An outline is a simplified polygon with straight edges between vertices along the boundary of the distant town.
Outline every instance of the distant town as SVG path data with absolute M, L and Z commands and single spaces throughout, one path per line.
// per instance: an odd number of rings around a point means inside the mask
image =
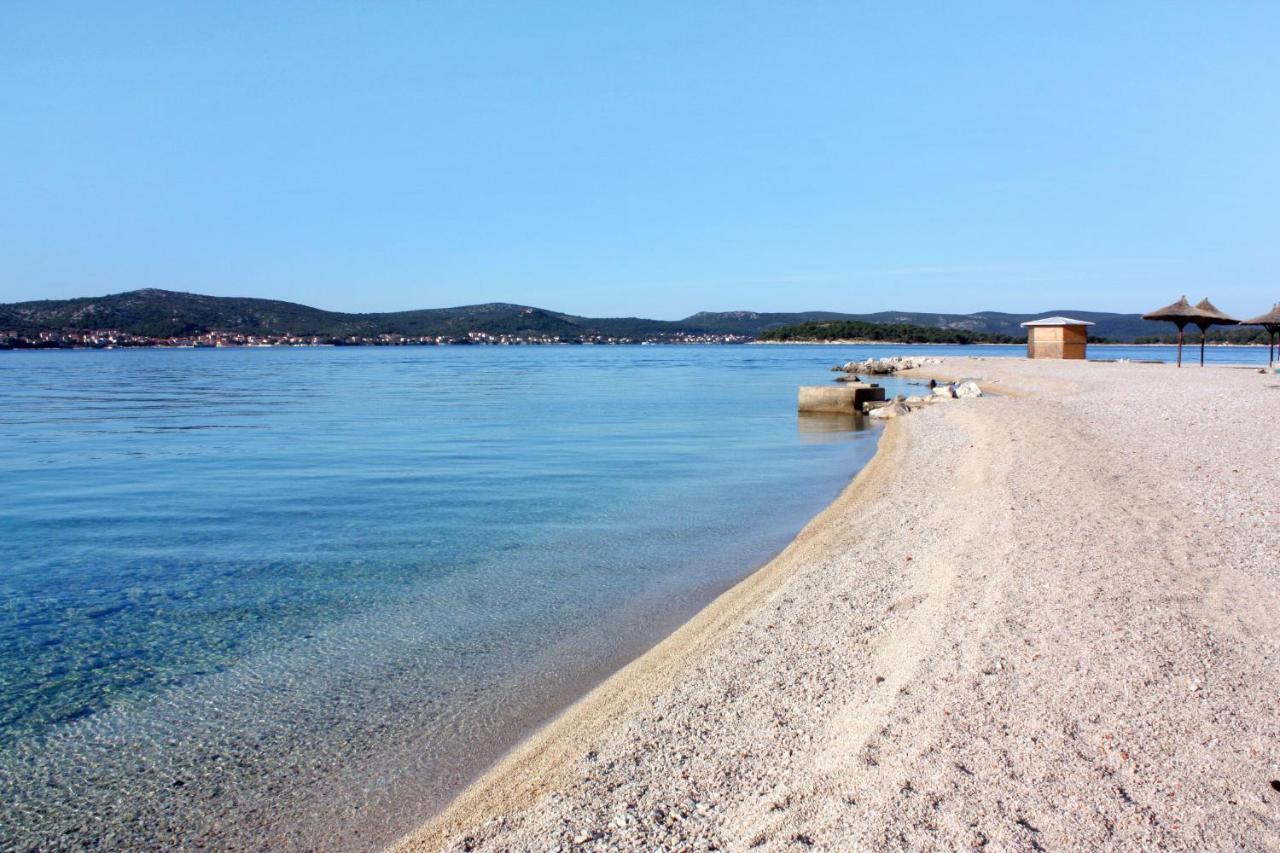
M 380 313 L 334 312 L 294 303 L 248 297 L 221 297 L 154 289 L 145 289 L 103 296 L 0 304 L 0 350 L 361 346 L 730 344 L 859 341 L 886 343 L 981 344 L 1022 342 L 1026 334 L 1020 323 L 1054 313 L 1090 321 L 1093 341 L 1164 343 L 1172 331 L 1167 324 L 1147 321 L 1137 315 L 1063 309 L 1031 314 L 991 312 L 957 314 L 886 311 L 858 315 L 826 311 L 782 312 L 699 312 L 678 320 L 658 320 L 639 317 L 586 317 L 525 305 L 495 303 Z M 1210 343 L 1266 343 L 1261 327 L 1209 332 Z
M 565 335 L 529 333 L 494 333 L 474 331 L 452 336 L 417 336 L 394 334 L 336 336 L 277 334 L 254 334 L 212 331 L 194 335 L 168 336 L 146 336 L 113 329 L 66 329 L 26 333 L 0 330 L 0 349 L 104 349 L 152 347 L 185 348 L 340 346 L 433 346 L 456 345 L 629 345 L 652 344 L 742 344 L 754 339 L 750 335 L 676 332 L 643 337 L 630 337 L 599 334 Z

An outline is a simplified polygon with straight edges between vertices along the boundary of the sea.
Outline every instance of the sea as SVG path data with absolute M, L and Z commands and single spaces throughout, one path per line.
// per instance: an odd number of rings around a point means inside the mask
M 796 415 L 796 386 L 831 382 L 831 364 L 887 355 L 1018 356 L 1021 347 L 672 345 L 163 349 L 1 352 L 0 360 L 0 848 L 379 849 L 423 821 L 510 748 L 781 550 L 872 458 L 881 431 L 860 417 Z M 1172 359 L 1171 347 L 1094 347 L 1093 358 Z M 1266 363 L 1266 349 L 1212 347 L 1210 362 Z M 918 391 L 904 379 L 887 378 L 889 395 Z

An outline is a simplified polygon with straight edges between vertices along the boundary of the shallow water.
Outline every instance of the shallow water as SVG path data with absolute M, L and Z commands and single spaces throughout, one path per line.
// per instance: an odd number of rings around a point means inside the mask
M 776 553 L 870 458 L 878 433 L 851 419 L 796 418 L 795 386 L 828 381 L 831 362 L 887 353 L 1009 355 L 1010 347 L 488 347 L 20 352 L 0 353 L 0 532 L 6 556 L 0 578 L 0 846 L 376 847 L 421 821 L 515 741 Z M 1093 348 L 1094 357 L 1151 358 L 1165 351 Z M 1209 350 L 1235 360 L 1266 350 Z

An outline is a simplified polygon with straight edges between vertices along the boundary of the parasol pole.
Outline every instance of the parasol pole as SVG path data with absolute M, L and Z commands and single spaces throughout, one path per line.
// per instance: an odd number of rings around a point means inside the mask
M 1181 368 L 1181 361 L 1185 323 L 1185 322 L 1178 325 L 1179 336 L 1178 337 L 1177 367 Z

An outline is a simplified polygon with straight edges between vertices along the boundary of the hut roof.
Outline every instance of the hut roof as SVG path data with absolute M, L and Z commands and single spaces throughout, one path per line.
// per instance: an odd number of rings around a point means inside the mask
M 1024 322 L 1020 324 L 1023 327 L 1047 327 L 1070 326 L 1091 326 L 1095 323 L 1061 316 L 1055 316 L 1031 321 Z
M 1195 305 L 1196 310 L 1203 312 L 1203 319 L 1197 324 L 1211 325 L 1215 324 L 1220 325 L 1237 325 L 1240 321 L 1222 312 L 1218 309 L 1206 298 Z
M 1186 322 L 1196 319 L 1203 319 L 1205 316 L 1203 312 L 1188 302 L 1184 295 L 1175 303 L 1142 315 L 1142 319 L 1146 320 L 1176 322 Z
M 1274 325 L 1280 325 L 1280 303 L 1276 303 L 1270 312 L 1248 320 L 1242 321 L 1242 324 L 1249 325 L 1261 325 L 1265 326 Z

